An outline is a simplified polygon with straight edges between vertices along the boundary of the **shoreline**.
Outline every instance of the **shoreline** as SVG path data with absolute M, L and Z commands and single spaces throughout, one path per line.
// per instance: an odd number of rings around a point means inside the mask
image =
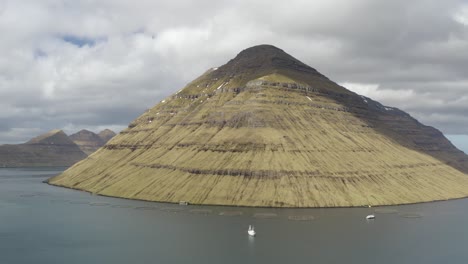
M 420 204 L 433 203 L 456 200 L 467 199 L 468 195 L 463 197 L 458 197 L 446 199 L 433 200 L 429 201 L 413 202 L 397 204 L 384 204 L 365 206 L 367 205 L 345 206 L 311 207 L 293 207 L 285 206 L 281 207 L 267 206 L 231 205 L 215 204 L 207 204 L 191 203 L 188 200 L 188 205 L 201 206 L 205 206 L 216 207 L 214 206 L 223 207 L 227 207 L 238 208 L 242 207 L 247 208 L 253 208 L 276 209 L 327 209 L 350 208 L 378 208 L 395 206 L 413 205 Z M 77 189 L 66 186 L 53 184 L 49 182 L 52 177 L 42 181 L 42 182 L 51 186 L 89 193 L 90 195 L 114 198 L 135 201 L 139 201 L 157 203 L 166 204 L 179 205 L 179 202 L 160 201 L 140 199 L 130 198 L 93 193 L 85 190 Z M 180 206 L 186 206 L 185 204 Z

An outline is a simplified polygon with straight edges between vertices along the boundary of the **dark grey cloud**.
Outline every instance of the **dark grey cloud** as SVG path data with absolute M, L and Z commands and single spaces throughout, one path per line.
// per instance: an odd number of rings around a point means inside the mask
M 84 1 L 26 0 L 22 1 L 0 1 L 0 31 L 3 37 L 0 46 L 0 143 L 22 142 L 38 134 L 54 128 L 61 128 L 70 133 L 83 128 L 97 131 L 106 127 L 120 130 L 145 110 L 176 91 L 209 68 L 223 64 L 244 48 L 263 43 L 276 45 L 349 89 L 408 112 L 424 123 L 438 128 L 447 134 L 468 134 L 468 75 L 468 1 L 451 0 L 377 1 L 373 0 L 281 1 L 202 0 L 198 1 L 134 1 L 120 0 Z

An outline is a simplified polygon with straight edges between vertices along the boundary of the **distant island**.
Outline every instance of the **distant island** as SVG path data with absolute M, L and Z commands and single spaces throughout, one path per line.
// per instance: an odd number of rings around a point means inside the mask
M 0 145 L 0 167 L 68 167 L 85 158 L 101 147 L 116 134 L 112 131 L 107 129 L 97 134 L 86 130 L 82 130 L 70 136 L 66 134 L 61 130 L 53 130 L 34 138 L 23 144 L 14 144 Z
M 88 191 L 97 194 L 143 200 L 198 204 L 275 207 L 338 207 L 403 204 L 468 197 L 468 156 L 458 149 L 437 129 L 424 125 L 400 109 L 383 105 L 378 102 L 350 91 L 327 78 L 316 70 L 277 48 L 269 45 L 261 45 L 244 50 L 224 65 L 211 69 L 131 122 L 128 127 L 92 156 L 74 165 L 62 174 L 50 179 L 50 184 Z

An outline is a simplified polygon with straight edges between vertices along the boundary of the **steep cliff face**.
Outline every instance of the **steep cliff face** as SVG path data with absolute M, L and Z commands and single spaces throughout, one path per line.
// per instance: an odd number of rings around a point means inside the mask
M 210 70 L 189 84 L 185 88 L 161 102 L 132 122 L 129 127 L 89 158 L 78 163 L 61 175 L 50 179 L 49 183 L 106 195 L 154 201 L 177 202 L 182 200 L 197 204 L 290 207 L 322 207 L 401 204 L 463 197 L 468 196 L 468 160 L 466 155 L 457 149 L 437 130 L 423 125 L 407 114 L 351 92 L 333 82 L 315 70 L 273 46 L 261 45 L 242 51 L 238 56 L 221 67 Z
M 68 136 L 62 130 L 54 130 L 34 138 L 27 142 L 27 143 L 15 145 L 0 145 L 0 167 L 33 167 L 56 166 L 62 166 L 67 167 L 72 165 L 78 161 L 84 159 L 86 156 L 74 142 L 70 140 Z

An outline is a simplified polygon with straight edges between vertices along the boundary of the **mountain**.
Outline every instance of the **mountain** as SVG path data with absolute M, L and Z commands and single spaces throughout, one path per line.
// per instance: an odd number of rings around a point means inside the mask
M 109 129 L 106 129 L 98 133 L 98 136 L 106 143 L 117 134 L 113 131 Z
M 88 155 L 90 155 L 96 151 L 96 150 L 105 145 L 112 137 L 116 135 L 112 130 L 106 129 L 96 134 L 93 132 L 84 129 L 72 135 L 70 135 L 70 139 L 80 147 L 80 149 Z
M 185 201 L 195 204 L 280 207 L 334 207 L 401 204 L 468 197 L 468 156 L 454 147 L 438 130 L 422 124 L 408 114 L 396 108 L 386 106 L 341 87 L 314 69 L 275 47 L 268 45 L 261 45 L 244 50 L 222 67 L 211 69 L 179 91 L 144 113 L 90 158 L 76 164 L 62 174 L 50 179 L 49 183 L 104 195 L 154 201 L 174 202 Z
M 86 156 L 74 142 L 61 130 L 52 130 L 52 131 L 34 138 L 24 144 L 10 145 L 0 145 L 0 167 L 36 167 L 59 166 L 70 166 L 80 160 L 84 159 Z
M 76 133 L 69 136 L 72 141 L 79 146 L 80 149 L 88 155 L 92 154 L 94 152 L 101 147 L 106 143 L 100 136 L 90 131 L 83 129 Z

